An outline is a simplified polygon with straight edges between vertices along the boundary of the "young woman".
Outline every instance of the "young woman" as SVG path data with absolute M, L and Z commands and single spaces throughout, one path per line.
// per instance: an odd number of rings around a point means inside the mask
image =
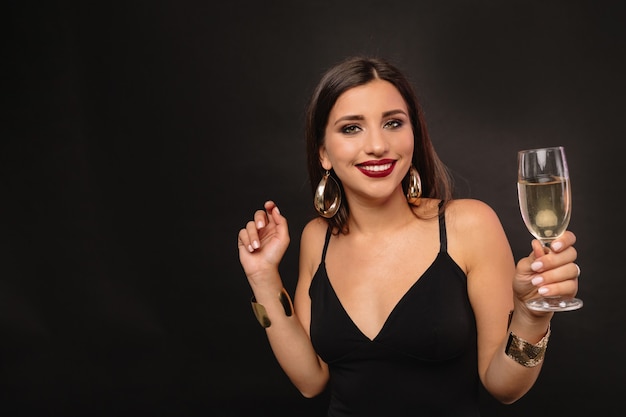
M 503 404 L 515 402 L 531 388 L 540 373 L 550 331 L 551 312 L 529 311 L 524 301 L 536 295 L 574 295 L 578 290 L 575 235 L 568 230 L 546 254 L 538 241 L 531 241 L 531 253 L 516 263 L 498 217 L 486 203 L 470 199 L 453 199 L 449 178 L 430 141 L 419 104 L 408 80 L 395 66 L 383 60 L 355 56 L 327 70 L 309 102 L 306 130 L 308 169 L 318 217 L 310 221 L 302 231 L 299 271 L 293 306 L 283 284 L 277 268 L 290 242 L 287 222 L 274 202 L 268 200 L 238 234 L 239 258 L 254 294 L 253 307 L 282 369 L 305 397 L 314 397 L 330 386 L 329 416 L 478 416 L 479 383 Z

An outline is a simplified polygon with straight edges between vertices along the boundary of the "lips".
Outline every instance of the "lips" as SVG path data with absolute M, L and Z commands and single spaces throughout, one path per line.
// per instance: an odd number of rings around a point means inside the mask
M 395 166 L 395 160 L 380 160 L 378 161 L 370 161 L 357 165 L 357 168 L 364 174 L 369 177 L 376 178 L 385 177 L 389 175 L 393 170 Z

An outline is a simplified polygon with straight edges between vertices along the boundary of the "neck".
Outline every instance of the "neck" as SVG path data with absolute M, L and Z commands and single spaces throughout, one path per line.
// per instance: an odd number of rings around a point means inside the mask
M 416 218 L 412 208 L 407 201 L 400 186 L 389 198 L 377 200 L 367 200 L 356 197 L 347 196 L 350 206 L 350 216 L 348 223 L 350 229 L 350 233 L 373 234 L 378 234 L 383 233 L 403 227 Z

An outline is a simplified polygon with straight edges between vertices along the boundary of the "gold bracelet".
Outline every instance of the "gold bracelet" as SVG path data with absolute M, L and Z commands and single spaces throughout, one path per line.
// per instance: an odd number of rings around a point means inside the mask
M 520 338 L 512 332 L 510 332 L 507 344 L 505 350 L 506 355 L 508 356 L 518 363 L 525 367 L 534 367 L 538 365 L 543 361 L 551 332 L 550 326 L 549 326 L 546 335 L 536 344 L 532 344 L 523 339 Z
M 271 321 L 268 316 L 265 307 L 261 304 L 256 302 L 255 296 L 252 296 L 251 301 L 251 305 L 255 316 L 258 321 L 263 328 L 267 328 L 271 326 Z M 293 307 L 292 302 L 287 292 L 284 288 L 278 293 L 278 298 L 284 310 L 287 317 L 292 316 L 293 312 Z

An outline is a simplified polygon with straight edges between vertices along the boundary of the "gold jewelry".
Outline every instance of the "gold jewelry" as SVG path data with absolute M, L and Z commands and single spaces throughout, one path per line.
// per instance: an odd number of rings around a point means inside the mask
M 408 175 L 408 185 L 406 197 L 408 202 L 413 205 L 419 205 L 422 192 L 421 178 L 419 173 L 413 165 L 411 165 Z
M 265 308 L 262 304 L 256 302 L 255 295 L 251 299 L 251 305 L 255 316 L 258 321 L 263 328 L 267 328 L 271 326 L 271 322 Z M 287 317 L 292 316 L 293 312 L 293 306 L 291 300 L 287 291 L 283 288 L 278 295 L 278 298 L 284 310 Z
M 510 332 L 505 351 L 506 355 L 508 356 L 518 363 L 525 367 L 534 367 L 538 365 L 543 361 L 551 332 L 550 325 L 546 334 L 537 344 L 532 344 L 520 338 L 512 332 Z
M 314 200 L 314 205 L 316 210 L 322 217 L 331 218 L 337 213 L 341 204 L 341 190 L 336 180 L 331 176 L 329 171 L 327 170 L 323 176 L 316 190 Z M 330 188 L 334 195 L 332 202 L 326 209 L 326 201 L 331 201 L 325 197 L 327 184 L 329 184 L 328 179 L 331 178 Z

